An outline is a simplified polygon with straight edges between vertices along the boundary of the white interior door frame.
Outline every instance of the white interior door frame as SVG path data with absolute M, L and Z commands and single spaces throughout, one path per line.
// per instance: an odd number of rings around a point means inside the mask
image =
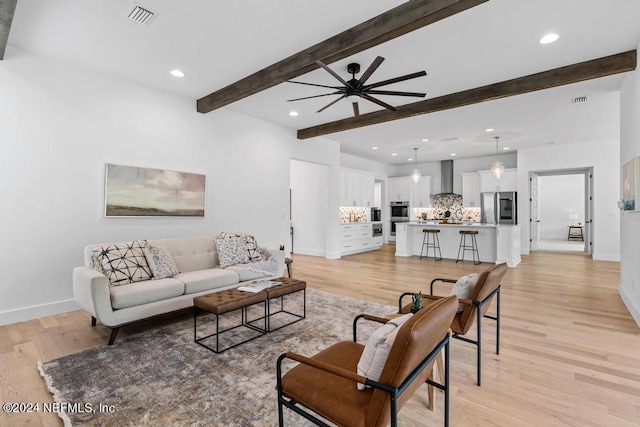
M 536 171 L 529 171 L 530 195 L 529 211 L 530 215 L 530 250 L 537 250 L 539 239 L 539 210 L 538 177 L 543 176 L 577 175 L 584 174 L 585 183 L 584 187 L 585 195 L 585 218 L 584 237 L 585 247 L 584 251 L 589 255 L 593 255 L 593 230 L 594 226 L 593 217 L 594 207 L 593 174 L 593 167 L 587 167 L 583 168 L 563 169 Z

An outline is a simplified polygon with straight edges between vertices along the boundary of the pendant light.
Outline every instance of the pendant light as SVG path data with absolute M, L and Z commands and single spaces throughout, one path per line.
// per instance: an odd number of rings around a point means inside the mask
M 417 154 L 418 148 L 414 148 L 415 153 L 414 156 L 414 169 L 411 171 L 410 176 L 411 181 L 415 184 L 417 184 L 421 178 L 422 173 L 418 170 L 417 165 Z
M 503 163 L 498 160 L 498 143 L 500 136 L 495 136 L 497 137 L 494 137 L 496 141 L 496 162 L 492 165 L 491 169 L 491 173 L 495 179 L 499 181 L 502 177 L 504 173 L 505 168 L 503 164 Z

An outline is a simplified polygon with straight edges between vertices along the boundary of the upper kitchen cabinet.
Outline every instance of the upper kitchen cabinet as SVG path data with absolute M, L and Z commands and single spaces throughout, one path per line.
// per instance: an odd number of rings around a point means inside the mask
M 504 174 L 499 183 L 493 176 L 490 170 L 484 170 L 478 171 L 480 178 L 480 192 L 512 191 L 517 191 L 517 168 L 511 168 L 509 169 L 505 169 Z
M 468 173 L 461 173 L 462 179 L 462 187 L 463 207 L 480 207 L 480 175 L 476 172 L 470 172 Z
M 412 187 L 412 183 L 409 177 L 396 177 L 394 178 L 389 178 L 389 201 L 404 201 L 409 202 L 411 199 Z
M 422 176 L 416 185 L 412 183 L 411 184 L 413 191 L 413 196 L 411 206 L 414 208 L 427 207 L 431 207 L 432 180 L 432 176 Z
M 374 195 L 375 179 L 373 175 L 347 170 L 340 170 L 340 206 L 347 207 L 371 207 L 374 203 Z

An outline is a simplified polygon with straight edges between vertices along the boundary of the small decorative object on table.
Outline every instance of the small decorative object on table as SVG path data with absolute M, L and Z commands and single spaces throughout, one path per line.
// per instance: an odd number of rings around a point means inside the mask
M 423 308 L 422 301 L 423 301 L 423 297 L 421 291 L 420 292 L 416 294 L 412 294 L 412 303 L 411 310 L 410 308 L 411 313 L 415 313 L 419 311 L 419 310 Z

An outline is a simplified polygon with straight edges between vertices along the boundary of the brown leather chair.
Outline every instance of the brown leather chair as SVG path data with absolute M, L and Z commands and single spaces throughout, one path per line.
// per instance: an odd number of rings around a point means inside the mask
M 338 425 L 360 427 L 397 426 L 397 415 L 399 410 L 424 381 L 444 391 L 445 395 L 444 413 L 445 427 L 449 421 L 449 363 L 449 327 L 458 307 L 458 300 L 454 297 L 440 299 L 426 306 L 398 328 L 398 332 L 378 382 L 357 374 L 357 365 L 365 346 L 359 343 L 346 341 L 337 343 L 309 358 L 291 352 L 280 355 L 277 364 L 277 381 L 279 425 L 283 427 L 283 407 L 285 406 L 318 425 L 327 426 L 323 421 L 297 406 L 303 406 L 322 418 Z M 436 355 L 445 347 L 445 375 L 444 385 L 428 380 Z M 284 359 L 291 359 L 300 363 L 282 376 L 282 363 Z M 354 332 L 359 318 L 385 323 L 389 320 L 361 314 L 354 322 Z M 357 383 L 363 383 L 371 387 L 359 392 L 357 388 Z
M 459 302 L 464 305 L 464 310 L 456 314 L 451 325 L 452 337 L 473 344 L 477 346 L 477 385 L 481 386 L 481 321 L 483 317 L 496 321 L 496 354 L 499 354 L 500 334 L 500 284 L 507 270 L 507 266 L 504 262 L 493 266 L 480 273 L 475 287 L 470 299 L 460 299 Z M 430 295 L 424 295 L 424 300 L 438 300 L 446 297 L 433 295 L 434 284 L 438 282 L 456 283 L 456 279 L 436 278 L 430 284 Z M 403 306 L 402 300 L 404 296 L 412 295 L 412 293 L 405 293 L 400 297 L 399 310 L 402 314 L 408 312 L 410 304 Z M 496 317 L 486 314 L 495 295 L 496 297 Z M 464 337 L 472 328 L 475 320 L 477 340 Z

